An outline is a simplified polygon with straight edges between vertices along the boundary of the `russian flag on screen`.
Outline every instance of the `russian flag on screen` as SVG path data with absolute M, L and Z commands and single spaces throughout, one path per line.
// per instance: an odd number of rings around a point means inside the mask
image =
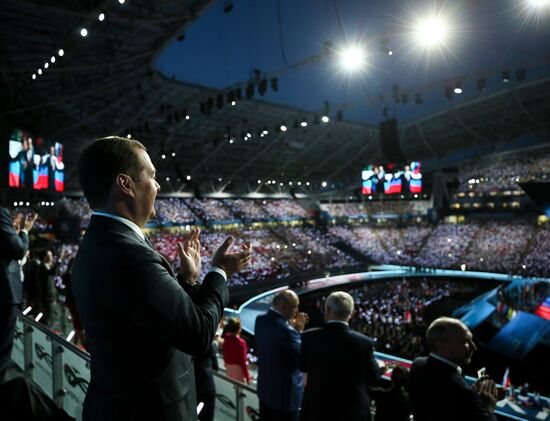
M 370 180 L 364 180 L 362 184 L 362 194 L 368 195 L 372 194 L 372 181 Z
M 401 193 L 402 185 L 401 180 L 399 179 L 392 179 L 392 180 L 384 182 L 384 191 L 386 194 L 390 194 Z
M 9 187 L 20 187 L 20 162 L 18 161 L 14 161 L 9 163 Z
M 411 178 L 409 184 L 411 193 L 421 193 L 422 191 L 422 179 L 415 179 Z
M 45 165 L 41 165 L 37 172 L 37 177 L 35 177 L 34 184 L 34 189 L 38 190 L 41 189 L 47 189 L 48 187 L 48 167 Z
M 59 192 L 65 191 L 64 190 L 64 172 L 56 170 L 55 173 L 55 190 Z

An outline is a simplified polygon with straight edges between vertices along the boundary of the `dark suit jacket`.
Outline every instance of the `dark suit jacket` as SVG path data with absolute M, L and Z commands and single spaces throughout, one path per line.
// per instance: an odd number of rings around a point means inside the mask
M 194 357 L 194 365 L 195 381 L 197 396 L 210 394 L 216 391 L 213 375 L 213 371 L 218 371 L 219 367 L 217 357 L 218 345 L 213 341 L 206 353 L 200 356 Z
M 200 355 L 208 350 L 228 299 L 228 290 L 222 275 L 210 272 L 192 299 L 179 284 L 169 264 L 130 228 L 118 221 L 100 216 L 93 216 L 75 258 L 73 274 L 73 293 L 86 334 L 91 358 L 91 379 L 84 405 L 83 420 L 196 420 L 196 401 L 193 369 L 190 355 Z
M 302 419 L 309 421 L 335 420 L 358 421 L 370 420 L 369 399 L 367 388 L 375 383 L 379 377 L 380 371 L 373 354 L 374 349 L 372 340 L 368 337 L 352 330 L 348 326 L 341 323 L 327 323 L 324 327 L 308 330 L 302 334 L 302 353 L 300 366 L 301 370 L 307 373 L 307 377 L 302 410 Z
M 287 322 L 282 316 L 273 310 L 269 310 L 265 315 L 258 316 L 255 323 L 255 345 L 258 358 L 258 382 L 257 391 L 260 400 L 270 408 L 281 411 L 292 412 L 299 410 L 303 394 L 303 374 L 299 370 L 299 361 L 301 346 L 301 334 Z
M 28 249 L 29 245 L 28 235 L 21 231 L 18 235 L 13 227 L 13 219 L 9 210 L 5 208 L 0 207 L 0 305 L 7 305 L 20 304 L 22 301 L 22 286 L 20 268 L 18 261 L 24 257 Z
M 495 416 L 488 411 L 482 401 L 455 368 L 435 358 L 430 356 L 417 358 L 413 363 L 410 374 L 410 398 L 415 421 L 438 421 L 444 419 L 448 421 L 496 421 Z

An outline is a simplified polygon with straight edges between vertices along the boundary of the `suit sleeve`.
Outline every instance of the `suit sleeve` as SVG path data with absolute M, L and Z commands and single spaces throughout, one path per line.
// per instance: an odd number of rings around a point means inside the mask
M 374 384 L 379 379 L 381 374 L 380 371 L 381 371 L 379 366 L 374 355 L 374 347 L 372 341 L 369 339 L 366 345 L 367 363 L 367 370 L 366 374 L 367 376 L 367 380 L 371 383 L 369 384 Z
M 306 353 L 307 355 L 307 337 L 306 335 L 302 335 L 301 340 L 301 351 L 299 355 L 299 368 L 301 372 L 307 373 L 308 369 L 307 368 Z
M 2 216 L 0 231 L 0 244 L 2 244 L 2 258 L 10 260 L 21 260 L 25 255 L 29 246 L 28 234 L 22 231 L 18 234 L 10 224 L 10 217 Z
M 131 267 L 130 272 L 122 275 L 129 283 L 121 282 L 120 286 L 123 290 L 116 293 L 120 300 L 121 310 L 143 329 L 163 342 L 167 341 L 173 346 L 192 356 L 202 355 L 209 349 L 225 306 L 229 300 L 228 289 L 222 276 L 214 272 L 207 274 L 202 285 L 195 292 L 192 297 L 187 293 L 159 262 L 152 259 Z
M 286 351 L 289 355 L 291 359 L 297 363 L 300 361 L 301 349 L 302 345 L 301 344 L 301 334 L 294 328 L 289 326 L 286 332 L 287 336 L 287 340 L 283 342 L 283 346 Z
M 470 386 L 466 386 L 463 390 L 462 396 L 461 397 L 462 407 L 466 409 L 468 413 L 464 415 L 468 417 L 466 418 L 473 421 L 496 421 L 497 419 L 486 407 L 482 400 L 479 396 Z

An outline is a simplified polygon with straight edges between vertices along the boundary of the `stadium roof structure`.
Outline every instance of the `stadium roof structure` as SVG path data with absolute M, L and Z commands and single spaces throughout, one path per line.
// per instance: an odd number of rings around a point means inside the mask
M 353 186 L 365 164 L 386 161 L 381 151 L 378 127 L 345 120 L 320 121 L 320 114 L 246 97 L 242 91 L 232 107 L 230 103 L 236 93 L 232 87 L 221 90 L 173 80 L 157 71 L 154 64 L 159 54 L 205 11 L 212 1 L 90 1 L 85 3 L 67 0 L 5 0 L 0 10 L 2 61 L 1 65 L 3 102 L 0 114 L 4 135 L 16 127 L 29 130 L 65 144 L 68 189 L 78 189 L 75 165 L 80 147 L 91 139 L 109 135 L 131 136 L 145 143 L 157 168 L 163 191 L 231 192 L 237 194 L 256 192 L 271 194 L 290 190 L 305 193 L 319 191 L 322 181 L 328 181 L 327 189 Z M 399 126 L 400 145 L 406 158 L 417 160 L 427 159 L 436 164 L 454 153 L 470 148 L 486 154 L 513 140 L 528 134 L 541 143 L 549 141 L 550 77 L 511 85 L 503 90 Z M 88 31 L 84 41 L 81 32 L 83 27 Z

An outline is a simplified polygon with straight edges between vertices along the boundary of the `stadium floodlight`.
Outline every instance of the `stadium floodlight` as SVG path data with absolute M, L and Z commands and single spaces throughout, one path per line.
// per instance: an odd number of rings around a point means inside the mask
M 550 0 L 528 0 L 529 5 L 530 5 L 535 8 L 539 9 L 550 6 Z
M 88 32 L 86 28 L 82 28 L 80 31 L 80 35 L 83 37 L 86 37 L 88 34 Z
M 52 64 L 55 63 L 56 59 L 55 56 L 52 56 L 50 60 Z
M 340 52 L 339 57 L 341 67 L 345 70 L 349 72 L 353 72 L 359 70 L 365 66 L 366 62 L 366 54 L 364 50 L 361 46 L 357 45 L 351 45 Z
M 321 184 L 323 188 L 327 186 L 327 182 L 325 181 L 324 180 Z
M 58 52 L 58 54 L 61 58 L 64 54 L 64 50 L 63 49 L 59 49 Z
M 118 1 L 121 5 L 125 3 L 125 0 L 118 0 Z
M 49 66 L 49 63 L 47 62 L 45 62 L 44 67 L 46 70 Z
M 323 115 L 321 118 L 321 121 L 324 123 L 328 123 L 330 120 L 328 116 L 327 115 Z
M 433 16 L 419 21 L 415 27 L 414 35 L 418 44 L 426 48 L 430 48 L 445 43 L 447 39 L 449 30 L 447 23 L 443 20 L 441 16 L 438 17 Z
M 103 22 L 105 18 L 105 14 L 104 13 L 100 13 L 98 16 L 98 20 L 102 22 L 102 20 Z
M 35 80 L 36 79 L 36 75 L 34 72 L 32 75 L 32 79 Z
M 190 176 L 192 175 L 187 175 L 186 178 L 187 181 L 190 181 L 192 177 Z
M 162 154 L 161 157 L 161 159 L 166 159 L 166 155 L 164 154 Z
M 308 124 L 307 121 L 303 120 L 305 121 L 303 121 L 300 123 L 301 127 L 307 127 Z
M 457 94 L 462 94 L 463 91 L 461 87 L 458 86 L 454 88 L 454 93 Z
M 261 184 L 261 180 L 259 178 L 257 181 L 257 184 Z
M 42 75 L 42 70 L 40 67 L 37 72 L 39 75 Z
M 280 130 L 283 132 L 286 132 L 287 130 L 287 126 L 283 124 L 283 125 L 280 126 Z

